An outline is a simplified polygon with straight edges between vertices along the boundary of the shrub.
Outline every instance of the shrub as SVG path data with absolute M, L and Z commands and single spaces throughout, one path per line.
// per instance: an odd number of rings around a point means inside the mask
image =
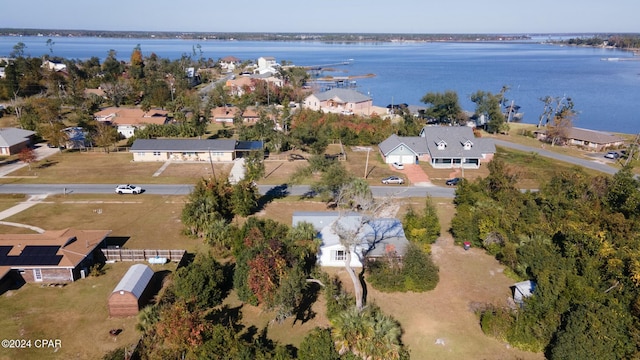
M 484 333 L 503 341 L 507 341 L 508 334 L 515 321 L 514 317 L 510 311 L 506 309 L 491 306 L 491 307 L 485 310 L 481 313 L 480 320 L 481 327 Z
M 404 292 L 409 291 L 422 292 L 434 289 L 439 280 L 438 268 L 433 262 L 428 254 L 423 251 L 419 244 L 410 244 L 403 259 L 401 261 L 394 256 L 388 256 L 382 259 L 368 263 L 369 279 L 372 286 L 381 291 L 386 292 Z

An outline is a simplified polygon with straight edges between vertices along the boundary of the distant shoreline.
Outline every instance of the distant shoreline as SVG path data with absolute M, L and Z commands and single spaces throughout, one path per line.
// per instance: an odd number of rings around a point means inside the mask
M 530 40 L 534 37 L 546 36 L 550 37 L 567 36 L 592 36 L 596 33 L 551 33 L 529 34 L 476 34 L 472 33 L 464 34 L 431 33 L 427 34 L 411 33 L 322 33 L 286 32 L 276 33 L 266 32 L 262 33 L 248 32 L 201 32 L 135 31 L 80 30 L 64 29 L 34 29 L 0 28 L 0 36 L 39 36 L 52 38 L 59 37 L 92 37 L 115 38 L 146 38 L 173 39 L 177 38 L 211 40 L 243 40 L 294 41 L 334 41 L 351 42 L 374 41 L 422 41 L 426 42 L 441 41 L 460 41 L 464 42 Z

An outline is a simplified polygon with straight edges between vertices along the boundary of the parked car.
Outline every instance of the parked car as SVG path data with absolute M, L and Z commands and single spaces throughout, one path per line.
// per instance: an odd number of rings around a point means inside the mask
M 446 185 L 451 186 L 456 186 L 461 180 L 461 179 L 457 177 L 455 178 L 449 179 L 446 181 Z
M 395 169 L 402 170 L 404 169 L 404 165 L 401 163 L 396 162 L 392 163 L 392 165 Z
M 390 176 L 385 178 L 380 181 L 384 184 L 402 184 L 404 183 L 404 179 L 396 176 Z
M 129 184 L 121 184 L 116 187 L 115 192 L 118 194 L 139 194 L 143 191 L 141 187 Z
M 605 154 L 604 156 L 605 158 L 610 159 L 617 159 L 621 156 L 620 155 L 618 152 L 614 151 L 610 151 Z

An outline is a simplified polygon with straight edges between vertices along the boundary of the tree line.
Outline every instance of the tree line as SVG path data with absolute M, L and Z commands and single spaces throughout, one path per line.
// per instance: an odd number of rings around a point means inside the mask
M 604 176 L 589 176 L 579 169 L 558 172 L 541 185 L 538 192 L 521 192 L 515 185 L 518 177 L 500 159 L 489 163 L 489 177 L 471 182 L 465 180 L 457 187 L 455 200 L 456 214 L 450 227 L 457 243 L 468 241 L 494 255 L 520 280 L 533 280 L 536 285 L 532 296 L 525 299 L 523 305 L 514 307 L 492 304 L 480 311 L 481 324 L 484 331 L 523 349 L 544 353 L 551 359 L 597 358 L 602 359 L 623 359 L 639 357 L 638 336 L 640 328 L 640 268 L 638 258 L 640 254 L 640 184 L 628 167 L 623 168 L 612 178 Z

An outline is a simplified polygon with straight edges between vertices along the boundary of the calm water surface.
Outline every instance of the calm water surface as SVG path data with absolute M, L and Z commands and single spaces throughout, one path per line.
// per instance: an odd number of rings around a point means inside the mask
M 479 90 L 497 93 L 505 85 L 511 87 L 506 97 L 521 106 L 525 123 L 536 123 L 543 109 L 541 98 L 547 96 L 558 97 L 567 96 L 572 98 L 579 114 L 573 126 L 601 130 L 630 133 L 640 133 L 639 105 L 640 101 L 640 61 L 602 61 L 603 58 L 633 59 L 631 53 L 611 49 L 566 47 L 535 43 L 354 43 L 225 41 L 209 40 L 80 38 L 55 37 L 51 52 L 47 44 L 48 37 L 0 37 L 0 56 L 8 54 L 19 41 L 26 44 L 25 54 L 32 56 L 50 55 L 83 60 L 95 56 L 103 60 L 112 48 L 121 60 L 128 60 L 133 49 L 139 44 L 145 56 L 154 53 L 163 58 L 177 59 L 184 55 L 197 59 L 201 57 L 216 59 L 231 55 L 244 60 L 255 60 L 261 56 L 274 56 L 278 62 L 285 60 L 301 66 L 332 64 L 350 60 L 350 65 L 337 66 L 327 75 L 340 76 L 353 76 L 374 73 L 376 77 L 357 80 L 357 90 L 372 97 L 375 105 L 384 106 L 400 103 L 423 105 L 420 100 L 427 92 L 457 91 L 463 108 L 473 110 L 475 106 L 469 99 L 470 95 Z

